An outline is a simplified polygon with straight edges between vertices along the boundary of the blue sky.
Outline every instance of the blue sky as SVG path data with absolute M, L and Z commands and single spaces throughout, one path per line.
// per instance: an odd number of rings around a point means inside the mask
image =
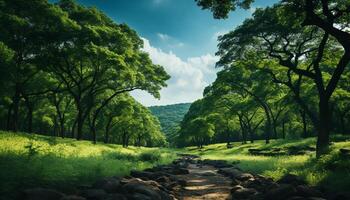
M 161 100 L 156 100 L 146 93 L 141 91 L 131 92 L 135 98 L 146 106 L 155 105 L 161 105 L 188 102 L 192 102 L 197 99 L 202 97 L 202 92 L 205 87 L 215 80 L 216 74 L 215 63 L 218 59 L 215 55 L 217 48 L 217 36 L 227 32 L 243 22 L 245 18 L 250 17 L 255 8 L 262 7 L 273 4 L 277 0 L 257 0 L 250 10 L 238 10 L 231 13 L 229 19 L 223 20 L 217 20 L 213 19 L 212 14 L 207 10 L 201 10 L 196 4 L 194 0 L 78 0 L 78 2 L 84 5 L 97 7 L 118 23 L 125 23 L 138 32 L 139 35 L 144 39 L 145 45 L 144 50 L 148 52 L 154 63 L 163 65 L 168 72 L 172 77 L 168 82 L 168 87 L 161 91 Z

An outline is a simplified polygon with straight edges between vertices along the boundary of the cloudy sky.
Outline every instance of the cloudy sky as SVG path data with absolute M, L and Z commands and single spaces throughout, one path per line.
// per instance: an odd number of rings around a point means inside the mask
M 161 100 L 154 99 L 151 95 L 141 91 L 135 91 L 132 94 L 137 100 L 146 106 L 155 105 L 162 105 L 187 102 L 191 102 L 202 97 L 203 89 L 208 85 L 215 80 L 217 69 L 215 69 L 215 62 L 219 59 L 215 56 L 218 36 L 232 30 L 246 18 L 251 16 L 254 8 L 271 5 L 277 0 L 256 0 L 253 6 L 250 10 L 238 10 L 232 13 L 228 20 L 214 20 L 210 12 L 201 10 L 196 4 L 194 0 L 77 0 L 82 4 L 89 6 L 94 6 L 102 10 L 109 16 L 118 23 L 125 23 L 137 31 L 144 41 L 144 51 L 148 52 L 154 63 L 162 65 L 172 77 L 168 82 L 168 87 L 161 90 Z

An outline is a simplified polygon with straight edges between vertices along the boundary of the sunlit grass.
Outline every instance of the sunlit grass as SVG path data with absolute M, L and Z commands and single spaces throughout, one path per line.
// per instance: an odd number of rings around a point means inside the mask
M 0 132 L 0 193 L 5 194 L 12 195 L 24 188 L 41 186 L 44 187 L 53 187 L 65 191 L 72 191 L 75 186 L 89 184 L 100 178 L 104 177 L 129 174 L 131 170 L 142 170 L 157 165 L 169 163 L 176 158 L 176 154 L 169 149 L 135 147 L 123 148 L 119 145 L 111 144 L 98 144 L 94 145 L 88 141 L 77 141 L 73 139 L 65 139 L 36 135 L 22 134 L 16 133 Z
M 339 150 L 341 148 L 350 148 L 350 141 L 348 136 L 334 136 L 332 138 L 331 153 L 318 160 L 315 157 L 315 153 L 312 153 L 303 155 L 269 156 L 262 156 L 250 155 L 247 150 L 251 148 L 258 149 L 285 148 L 293 146 L 298 147 L 303 147 L 307 146 L 314 147 L 316 142 L 315 138 L 302 139 L 298 140 L 274 140 L 269 144 L 265 144 L 264 141 L 257 141 L 254 143 L 242 144 L 238 142 L 233 143 L 233 148 L 227 149 L 226 144 L 217 144 L 205 146 L 202 150 L 195 147 L 190 147 L 186 149 L 189 152 L 200 156 L 204 159 L 213 159 L 226 160 L 230 162 L 235 163 L 242 169 L 249 172 L 263 175 L 277 180 L 287 173 L 298 175 L 305 179 L 310 185 L 324 185 L 333 190 L 345 190 L 350 184 L 350 163 L 349 158 L 345 159 L 340 157 Z

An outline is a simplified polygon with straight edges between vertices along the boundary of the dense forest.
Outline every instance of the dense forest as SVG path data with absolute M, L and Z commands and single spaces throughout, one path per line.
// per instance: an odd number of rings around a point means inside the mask
M 45 0 L 23 1 L 3 0 L 0 4 L 0 26 L 4 27 L 0 34 L 1 77 L 0 96 L 0 126 L 1 130 L 17 131 L 80 139 L 118 143 L 127 146 L 131 144 L 152 146 L 166 144 L 165 138 L 161 132 L 159 122 L 146 107 L 135 101 L 127 92 L 135 90 L 144 90 L 159 99 L 159 90 L 166 85 L 165 81 L 170 77 L 161 66 L 153 64 L 147 53 L 142 51 L 143 42 L 136 32 L 124 24 L 117 24 L 103 13 L 95 8 L 86 7 L 79 5 L 73 0 L 62 0 L 55 4 L 51 4 Z
M 217 55 L 221 57 L 216 66 L 222 70 L 217 74 L 217 80 L 203 91 L 204 98 L 193 103 L 181 124 L 180 137 L 180 144 L 195 145 L 202 146 L 206 144 L 226 141 L 229 147 L 231 141 L 240 140 L 244 143 L 258 139 L 265 139 L 267 145 L 271 139 L 284 138 L 304 138 L 317 135 L 317 157 L 329 152 L 330 135 L 334 133 L 348 134 L 350 122 L 350 87 L 349 83 L 350 73 L 349 69 L 350 55 L 349 12 L 349 2 L 339 1 L 291 1 L 287 0 L 266 8 L 259 8 L 253 13 L 253 17 L 245 20 L 242 24 L 230 32 L 219 37 L 219 42 Z M 224 18 L 228 17 L 229 12 L 237 7 L 248 8 L 252 1 L 239 1 L 197 0 L 198 5 L 205 9 L 211 9 L 215 18 Z
M 169 143 L 175 143 L 174 139 L 178 137 L 178 132 L 180 127 L 180 123 L 182 120 L 184 116 L 188 111 L 191 104 L 192 103 L 180 103 L 182 104 L 177 104 L 161 106 L 153 106 L 149 107 L 149 108 L 154 116 L 155 116 L 159 119 L 161 126 L 161 128 L 167 138 L 167 141 L 169 141 Z

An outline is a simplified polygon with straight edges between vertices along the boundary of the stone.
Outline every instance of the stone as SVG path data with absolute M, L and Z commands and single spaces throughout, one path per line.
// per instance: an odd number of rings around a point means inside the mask
M 85 190 L 81 191 L 81 196 L 85 197 L 88 200 L 101 200 L 105 199 L 108 195 L 107 195 L 106 191 L 105 191 L 102 189 L 87 189 L 89 190 Z
M 162 176 L 158 178 L 157 177 L 156 181 L 162 183 L 164 183 L 171 182 L 170 178 L 166 176 Z
M 236 191 L 239 189 L 243 189 L 244 187 L 240 185 L 235 185 L 235 186 L 231 188 L 231 193 L 232 193 Z
M 93 186 L 94 188 L 98 189 L 102 189 L 109 193 L 115 193 L 119 191 L 120 191 L 121 186 L 120 179 L 114 178 L 106 178 L 99 180 L 94 183 Z
M 183 187 L 187 185 L 187 181 L 183 179 L 178 179 L 177 182 L 179 185 L 183 186 Z
M 144 182 L 131 181 L 123 186 L 123 190 L 128 194 L 135 194 L 137 193 L 142 195 L 141 196 L 145 196 L 148 198 L 156 200 L 161 200 L 161 193 L 160 189 L 152 185 L 148 184 Z M 138 197 L 140 195 L 136 196 Z M 136 198 L 136 197 L 134 197 L 132 198 Z
M 189 174 L 189 170 L 184 168 L 175 168 L 171 170 L 172 174 L 179 175 L 185 174 Z
M 211 171 L 208 171 L 200 174 L 203 176 L 216 176 L 216 173 L 215 173 Z
M 241 181 L 245 181 L 253 178 L 255 177 L 251 174 L 249 173 L 243 173 L 239 175 L 235 178 Z
M 271 190 L 266 193 L 264 199 L 267 200 L 284 200 L 289 198 L 293 196 L 297 193 L 296 189 L 291 185 L 287 184 L 281 184 L 283 185 L 278 185 L 280 186 Z
M 64 197 L 64 194 L 59 192 L 55 190 L 42 188 L 35 188 L 33 189 L 28 189 L 23 191 L 21 199 L 26 200 L 59 200 Z
M 306 185 L 306 182 L 304 180 L 297 176 L 292 174 L 288 174 L 284 175 L 281 179 L 277 181 L 277 183 L 282 184 L 291 184 L 295 186 L 300 185 Z
M 80 196 L 72 195 L 68 195 L 70 196 L 65 196 L 59 200 L 86 200 L 86 198 Z
M 257 193 L 257 191 L 255 189 L 251 188 L 241 188 L 239 189 L 238 189 L 232 193 L 232 197 L 235 199 L 246 199 L 250 197 L 252 195 L 258 194 Z
M 323 197 L 323 194 L 319 191 L 313 188 L 303 185 L 300 185 L 296 187 L 297 192 L 298 196 L 309 197 Z
M 241 175 L 243 174 L 239 169 L 235 168 L 222 168 L 217 171 L 222 174 L 230 177 L 235 179 Z

